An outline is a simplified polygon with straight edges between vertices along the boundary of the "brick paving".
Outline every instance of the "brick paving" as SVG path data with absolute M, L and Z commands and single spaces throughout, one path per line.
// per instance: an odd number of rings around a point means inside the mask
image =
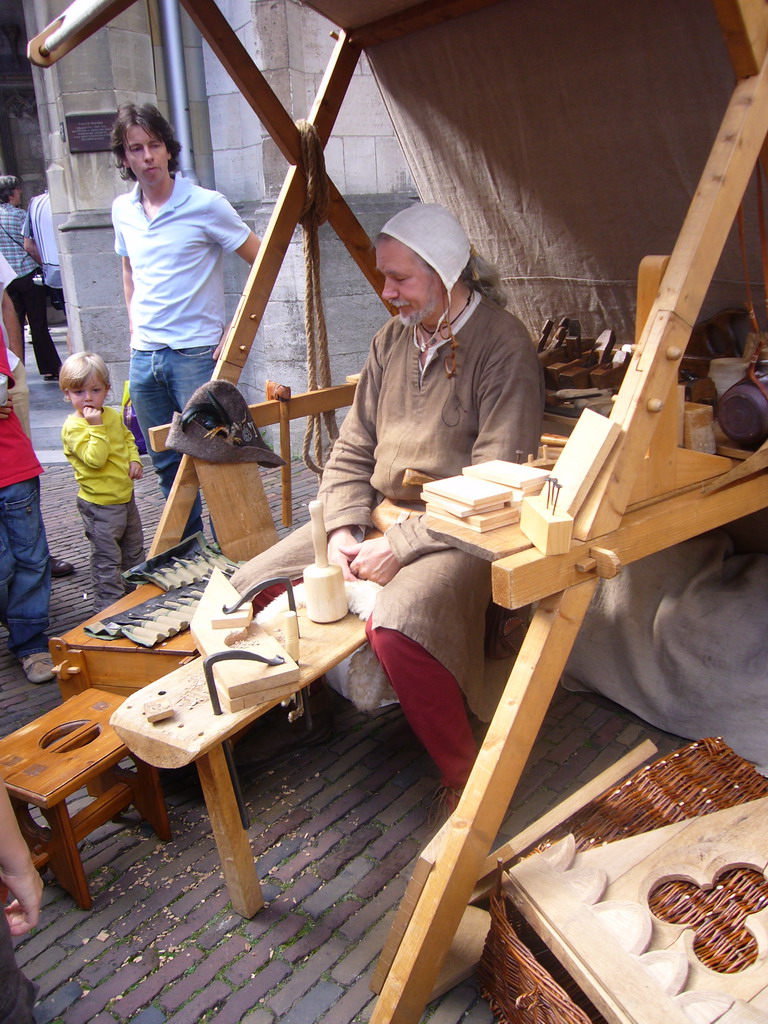
M 368 1020 L 374 1004 L 368 981 L 416 855 L 432 834 L 427 815 L 437 776 L 395 705 L 366 716 L 334 694 L 335 730 L 329 742 L 289 755 L 267 767 L 240 772 L 251 824 L 250 837 L 268 905 L 250 922 L 233 913 L 223 883 L 199 785 L 192 768 L 162 774 L 174 839 L 164 844 L 131 812 L 91 834 L 80 846 L 95 902 L 91 911 L 82 911 L 49 877 L 39 927 L 17 945 L 17 960 L 40 987 L 37 1024 L 274 1024 L 351 1024 Z M 647 737 L 665 753 L 683 744 L 601 699 L 557 691 L 498 839 L 505 840 Z M 44 514 L 51 551 L 76 563 L 76 575 L 53 582 L 51 635 L 60 635 L 87 618 L 87 553 L 75 507 L 75 489 L 68 465 L 49 465 L 42 482 Z M 5 647 L 5 632 L 0 626 L 0 694 L 3 736 L 59 703 L 57 685 L 31 686 Z M 424 1019 L 436 1024 L 491 1024 L 492 1015 L 471 978 L 428 1006 Z M 151 472 L 135 488 L 147 535 L 151 537 L 163 505 Z M 316 479 L 300 466 L 294 470 L 294 515 L 301 522 Z M 263 474 L 277 522 L 279 515 L 279 473 Z

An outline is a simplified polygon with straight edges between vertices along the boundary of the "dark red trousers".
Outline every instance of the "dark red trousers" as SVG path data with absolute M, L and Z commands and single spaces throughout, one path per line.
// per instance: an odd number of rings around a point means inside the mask
M 477 749 L 467 716 L 462 693 L 455 677 L 420 645 L 399 631 L 381 627 L 373 628 L 369 619 L 366 625 L 366 635 L 396 694 L 409 724 L 434 761 L 440 772 L 442 785 L 455 789 L 464 788 L 474 763 Z

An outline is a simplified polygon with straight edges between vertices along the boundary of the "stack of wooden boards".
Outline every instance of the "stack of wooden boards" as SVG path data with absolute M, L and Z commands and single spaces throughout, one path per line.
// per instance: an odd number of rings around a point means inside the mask
M 480 533 L 519 522 L 523 499 L 540 492 L 550 473 L 545 469 L 498 460 L 493 460 L 462 468 L 462 474 L 424 484 L 421 497 L 426 503 L 426 511 L 428 515 Z
M 221 708 L 227 712 L 242 711 L 267 701 L 288 697 L 295 691 L 299 675 L 298 665 L 283 647 L 267 632 L 251 621 L 252 609 L 251 604 L 237 613 L 224 614 L 223 609 L 238 601 L 239 594 L 219 569 L 214 571 L 192 619 L 191 631 L 201 655 L 206 656 L 221 652 L 239 650 L 270 659 L 281 658 L 281 662 L 274 666 L 251 660 L 221 661 L 213 667 L 213 674 Z

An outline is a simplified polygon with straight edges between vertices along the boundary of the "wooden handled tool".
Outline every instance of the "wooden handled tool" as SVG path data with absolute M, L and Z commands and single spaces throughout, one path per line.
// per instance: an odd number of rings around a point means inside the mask
M 318 623 L 334 622 L 347 615 L 348 607 L 341 566 L 329 565 L 327 555 L 327 543 L 322 504 L 317 500 L 309 502 L 312 538 L 316 562 L 306 568 L 303 575 L 305 590 L 307 616 L 312 621 Z
M 410 468 L 406 468 L 403 473 L 403 486 L 423 486 L 424 484 L 433 482 L 436 478 L 416 470 Z
M 288 654 L 293 660 L 298 662 L 299 658 L 299 642 L 298 621 L 296 612 L 289 610 L 284 613 L 284 622 L 283 624 L 285 639 L 283 646 Z

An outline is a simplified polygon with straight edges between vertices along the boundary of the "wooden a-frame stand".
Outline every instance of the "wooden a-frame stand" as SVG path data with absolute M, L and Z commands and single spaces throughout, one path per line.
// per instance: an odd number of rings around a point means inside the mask
M 442 832 L 439 854 L 429 860 L 426 878 L 374 1009 L 371 1024 L 414 1024 L 419 1020 L 508 806 L 600 576 L 614 575 L 623 564 L 768 505 L 768 478 L 758 474 L 766 459 L 743 463 L 737 480 L 720 490 L 714 480 L 729 467 L 721 458 L 677 450 L 665 411 L 673 401 L 680 361 L 754 166 L 763 153 L 768 127 L 768 8 L 756 0 L 714 0 L 738 81 L 676 245 L 645 318 L 638 312 L 639 342 L 610 418 L 621 425 L 620 435 L 577 515 L 570 552 L 547 557 L 530 548 L 493 563 L 494 599 L 512 608 L 536 599 L 539 605 L 456 812 Z M 212 0 L 180 0 L 292 165 L 243 295 L 215 376 L 236 381 L 244 364 L 305 198 L 297 131 Z M 310 117 L 326 142 L 362 46 L 484 6 L 488 1 L 428 0 L 397 16 L 340 37 Z M 179 540 L 198 481 L 191 461 L 185 457 L 153 545 L 153 553 Z M 330 221 L 372 284 L 381 291 L 366 235 L 335 190 Z M 44 44 L 57 22 L 30 44 L 30 57 L 38 64 L 48 65 L 134 2 L 117 0 L 86 26 L 76 26 L 51 58 Z

